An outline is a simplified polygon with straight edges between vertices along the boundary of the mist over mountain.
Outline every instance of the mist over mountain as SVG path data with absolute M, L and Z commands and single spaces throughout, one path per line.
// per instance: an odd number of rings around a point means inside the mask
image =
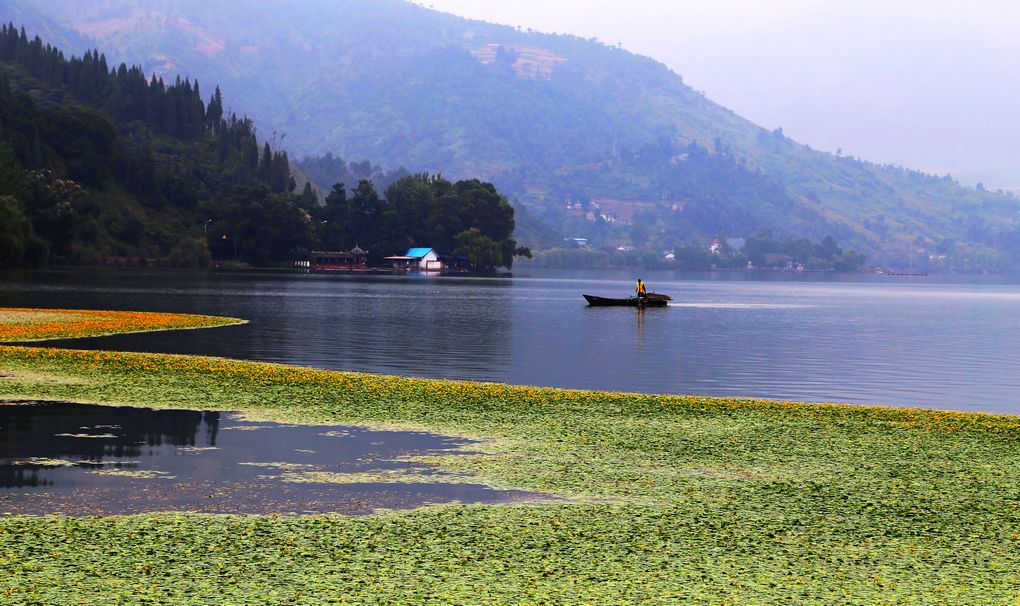
M 15 0 L 10 9 L 28 26 L 54 32 L 53 42 L 79 52 L 87 37 L 117 62 L 139 63 L 146 71 L 184 76 L 221 87 L 237 113 L 251 117 L 294 157 L 330 154 L 387 167 L 493 180 L 529 213 L 565 233 L 608 244 L 642 242 L 668 250 L 682 242 L 707 242 L 716 235 L 746 236 L 763 227 L 789 237 L 835 238 L 884 263 L 923 258 L 948 267 L 1005 269 L 1017 266 L 1019 201 L 1012 196 L 962 187 L 951 179 L 810 149 L 775 131 L 767 131 L 702 96 L 661 63 L 597 42 L 564 35 L 549 35 L 459 18 L 399 0 L 317 0 L 247 4 L 186 0 L 139 3 L 122 0 L 82 3 L 71 0 Z

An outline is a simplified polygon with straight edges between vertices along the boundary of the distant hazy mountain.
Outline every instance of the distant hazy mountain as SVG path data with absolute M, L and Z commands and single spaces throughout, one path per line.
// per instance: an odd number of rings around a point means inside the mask
M 331 153 L 347 159 L 370 159 L 379 165 L 492 179 L 539 217 L 562 228 L 609 242 L 634 237 L 629 224 L 638 223 L 661 246 L 724 234 L 740 236 L 766 226 L 781 234 L 819 239 L 829 234 L 881 260 L 932 258 L 961 266 L 1016 263 L 1020 202 L 1013 197 L 961 187 L 951 180 L 816 151 L 755 125 L 697 93 L 661 63 L 598 43 L 569 36 L 540 34 L 456 17 L 398 0 L 317 0 L 246 3 L 209 0 L 166 0 L 140 3 L 128 0 L 15 0 L 0 16 L 51 30 L 61 26 L 94 40 L 115 61 L 127 61 L 164 74 L 182 73 L 205 84 L 219 83 L 237 111 L 272 129 L 293 156 Z M 67 45 L 82 44 L 67 33 Z M 583 213 L 567 207 L 580 202 Z

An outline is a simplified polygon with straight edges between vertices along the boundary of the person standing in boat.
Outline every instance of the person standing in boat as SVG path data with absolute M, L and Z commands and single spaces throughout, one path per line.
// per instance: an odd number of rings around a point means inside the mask
M 637 281 L 635 290 L 640 304 L 644 304 L 646 300 L 646 288 L 644 283 L 640 277 Z

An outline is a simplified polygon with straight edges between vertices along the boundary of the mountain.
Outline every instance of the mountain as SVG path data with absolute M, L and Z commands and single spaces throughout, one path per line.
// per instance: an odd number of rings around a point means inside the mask
M 589 39 L 527 31 L 455 17 L 400 0 L 314 0 L 241 4 L 214 0 L 160 0 L 141 4 L 127 0 L 10 0 L 30 27 L 64 28 L 69 45 L 84 35 L 103 47 L 116 61 L 140 62 L 146 70 L 220 83 L 238 113 L 255 118 L 295 155 L 367 159 L 387 167 L 493 180 L 532 216 L 567 233 L 610 244 L 647 240 L 647 247 L 672 248 L 683 242 L 707 242 L 717 235 L 748 236 L 763 227 L 787 237 L 834 238 L 870 255 L 876 261 L 906 264 L 908 257 L 959 268 L 1015 269 L 1020 266 L 1020 200 L 1008 194 L 965 188 L 949 178 L 812 150 L 775 131 L 767 131 L 706 98 L 661 63 Z M 324 190 L 331 185 L 327 174 L 318 180 Z

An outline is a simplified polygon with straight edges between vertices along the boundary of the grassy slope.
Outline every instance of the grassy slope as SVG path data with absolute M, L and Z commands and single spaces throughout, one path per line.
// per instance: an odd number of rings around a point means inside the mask
M 301 518 L 164 515 L 77 519 L 58 517 L 0 519 L 0 596 L 14 603 L 183 602 L 206 603 L 676 603 L 681 600 L 741 603 L 1008 603 L 1018 594 L 1019 419 L 950 412 L 600 393 L 384 377 L 206 358 L 14 348 L 0 350 L 0 397 L 59 399 L 158 406 L 247 410 L 269 420 L 396 425 L 493 438 L 489 455 L 435 461 L 448 467 L 474 472 L 488 482 L 576 497 L 569 503 L 508 507 L 448 506 L 355 519 L 331 516 Z

